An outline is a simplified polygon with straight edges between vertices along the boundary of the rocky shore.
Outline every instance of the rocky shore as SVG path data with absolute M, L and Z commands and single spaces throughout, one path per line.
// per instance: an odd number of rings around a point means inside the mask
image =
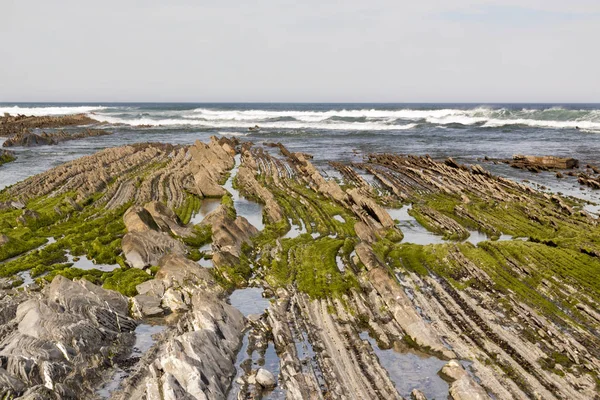
M 70 133 L 63 131 L 59 131 L 50 133 L 44 132 L 40 134 L 33 133 L 27 130 L 17 133 L 10 137 L 3 143 L 3 147 L 8 147 L 21 146 L 28 147 L 42 145 L 55 145 L 61 142 L 80 139 L 90 137 L 109 135 L 113 133 L 102 129 L 86 129 L 80 132 Z
M 56 128 L 71 126 L 75 126 L 97 124 L 98 122 L 84 114 L 79 114 L 60 116 L 32 116 L 20 115 L 12 116 L 5 113 L 3 117 L 0 117 L 0 136 L 10 137 L 15 134 L 18 134 L 31 129 Z
M 455 161 L 396 154 L 364 154 L 363 163 L 331 163 L 340 178 L 327 180 L 308 154 L 293 153 L 278 143 L 254 143 L 214 137 L 210 142 L 183 146 L 149 143 L 107 149 L 57 167 L 0 191 L 0 395 L 4 398 L 43 399 L 107 398 L 118 399 L 215 399 L 238 398 L 341 399 L 448 398 L 457 399 L 598 399 L 600 386 L 600 229 L 597 219 L 583 210 L 583 204 L 575 199 L 539 192 L 527 186 L 492 174 L 478 165 L 463 165 Z M 435 243 L 416 243 L 394 212 L 408 206 L 414 222 L 439 240 Z M 239 201 L 240 196 L 262 208 L 262 226 L 254 226 Z M 261 300 L 268 304 L 249 313 L 246 308 Z M 249 297 L 248 287 L 263 293 L 260 299 Z M 6 120 L 1 125 L 21 123 L 25 128 L 26 119 Z
M 94 125 L 98 126 L 98 121 L 94 120 L 83 114 L 60 116 L 28 116 L 22 115 L 12 116 L 6 113 L 0 120 L 0 137 L 8 137 L 3 143 L 3 147 L 11 147 L 20 146 L 27 147 L 45 145 L 55 145 L 67 141 L 99 136 L 109 135 L 113 133 L 103 129 L 96 129 L 87 127 L 76 131 L 70 130 L 68 131 L 63 128 L 70 127 L 76 127 Z M 41 129 L 52 129 L 48 132 L 44 131 L 40 132 Z

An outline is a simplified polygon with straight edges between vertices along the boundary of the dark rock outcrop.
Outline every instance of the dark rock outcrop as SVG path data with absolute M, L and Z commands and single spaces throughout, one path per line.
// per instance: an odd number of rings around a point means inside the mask
M 2 117 L 0 117 L 0 136 L 11 136 L 15 134 L 18 134 L 26 130 L 37 128 L 53 128 L 69 126 L 86 125 L 94 124 L 98 122 L 84 114 L 79 114 L 59 116 L 31 116 L 19 115 L 13 116 L 6 114 Z
M 69 133 L 62 131 L 48 133 L 44 132 L 40 134 L 33 133 L 27 130 L 25 130 L 12 136 L 3 143 L 3 147 L 8 147 L 21 146 L 28 147 L 44 145 L 55 145 L 62 142 L 90 137 L 103 136 L 112 134 L 112 132 L 100 129 L 87 129 L 81 132 Z

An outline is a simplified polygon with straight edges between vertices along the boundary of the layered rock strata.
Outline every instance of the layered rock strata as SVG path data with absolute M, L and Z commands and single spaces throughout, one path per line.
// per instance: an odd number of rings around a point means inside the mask
M 3 142 L 3 147 L 10 147 L 21 146 L 28 147 L 44 145 L 55 145 L 67 141 L 100 136 L 111 135 L 112 132 L 100 129 L 87 129 L 80 132 L 70 133 L 63 131 L 49 133 L 43 132 L 40 135 L 26 130 L 15 134 Z
M 253 366 L 241 375 L 238 398 L 268 396 L 272 383 L 291 399 L 440 397 L 427 382 L 438 378 L 451 399 L 513 398 L 596 399 L 600 365 L 598 272 L 600 268 L 599 226 L 577 200 L 544 193 L 495 175 L 476 165 L 462 165 L 455 161 L 393 154 L 367 154 L 362 164 L 331 164 L 345 177 L 343 181 L 328 180 L 307 154 L 290 152 L 281 144 L 256 145 L 213 138 L 210 143 L 187 146 L 148 144 L 109 149 L 56 168 L 0 192 L 3 294 L 0 321 L 0 387 L 5 395 L 29 398 L 91 397 L 99 382 L 110 377 L 114 368 L 127 362 L 126 376 L 110 395 L 115 399 L 224 399 L 229 393 L 244 332 L 248 328 L 248 348 L 264 349 L 272 342 L 278 356 L 279 367 Z M 222 185 L 239 151 L 242 162 L 233 181 L 242 196 L 264 204 L 265 227 L 260 232 L 243 218 Z M 265 287 L 265 296 L 273 298 L 265 314 L 246 318 L 226 301 L 231 290 L 248 284 Z M 412 204 L 411 215 L 440 239 L 438 244 L 413 244 L 408 231 L 403 234 L 386 210 Z M 403 378 L 410 372 L 391 369 L 383 357 L 402 357 L 419 354 L 419 363 L 434 359 L 440 370 L 409 385 Z M 158 320 L 167 327 L 150 349 L 135 359 L 127 359 L 137 321 L 145 323 Z M 196 224 L 183 224 L 207 196 L 222 196 L 222 204 Z M 116 268 L 110 271 L 78 269 L 73 254 Z M 471 230 L 489 237 L 475 245 L 464 241 Z M 27 279 L 26 272 L 38 282 L 21 290 L 9 288 Z M 214 268 L 209 269 L 203 249 L 210 243 Z
M 19 115 L 13 116 L 5 113 L 3 117 L 0 117 L 0 136 L 10 136 L 21 133 L 30 129 L 41 128 L 53 128 L 69 126 L 86 125 L 94 124 L 98 122 L 84 114 L 80 114 L 60 116 L 33 116 Z
M 13 304 L 4 309 L 0 356 L 2 363 L 0 374 L 3 378 L 0 390 L 7 397 L 42 398 L 74 398 L 80 396 L 92 396 L 95 384 L 114 358 L 124 357 L 131 345 L 132 333 L 137 324 L 129 315 L 127 298 L 115 292 L 103 289 L 84 280 L 73 281 L 58 275 L 41 293 L 28 297 L 13 297 Z

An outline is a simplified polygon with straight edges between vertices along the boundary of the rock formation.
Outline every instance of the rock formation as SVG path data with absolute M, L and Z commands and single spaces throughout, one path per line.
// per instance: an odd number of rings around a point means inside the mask
M 13 317 L 4 323 L 0 357 L 3 361 L 0 370 L 4 383 L 0 388 L 5 396 L 40 396 L 44 399 L 51 392 L 59 398 L 73 398 L 83 395 L 91 396 L 97 382 L 112 358 L 122 357 L 129 349 L 132 331 L 136 328 L 136 322 L 128 316 L 128 301 L 123 295 L 97 287 L 85 280 L 73 281 L 58 275 L 39 295 L 28 299 L 17 297 L 13 300 L 21 303 L 4 308 L 4 318 Z
M 49 133 L 43 132 L 40 134 L 33 133 L 27 130 L 25 130 L 15 134 L 9 138 L 3 143 L 3 147 L 7 147 L 22 146 L 27 147 L 43 145 L 55 145 L 61 142 L 80 139 L 84 138 L 108 135 L 112 135 L 112 132 L 100 129 L 87 129 L 83 131 L 74 133 L 69 133 L 64 131 L 60 131 Z
M 357 398 L 379 399 L 430 398 L 431 389 L 424 379 L 408 388 L 402 378 L 407 371 L 391 369 L 384 359 L 419 354 L 417 363 L 435 360 L 440 371 L 424 378 L 441 381 L 445 396 L 455 399 L 595 399 L 600 375 L 600 287 L 600 226 L 575 199 L 545 193 L 492 174 L 479 165 L 463 165 L 454 160 L 392 154 L 368 154 L 362 163 L 331 163 L 342 175 L 343 181 L 328 180 L 307 154 L 290 152 L 281 144 L 254 144 L 214 138 L 209 142 L 183 146 L 142 144 L 110 149 L 62 165 L 3 190 L 0 199 L 0 394 L 9 398 L 94 398 L 100 388 L 111 387 L 110 399 L 205 399 L 281 397 L 292 399 Z M 240 164 L 233 182 L 240 196 L 264 204 L 264 227 L 260 231 L 249 223 L 222 185 L 239 158 Z M 403 233 L 387 210 L 411 204 L 414 220 L 439 238 L 438 244 L 412 244 L 409 230 Z M 227 300 L 234 289 L 262 287 L 267 310 L 245 316 Z M 219 197 L 222 204 L 195 223 L 188 223 L 206 197 Z M 163 327 L 142 351 L 136 343 L 148 326 Z M 490 238 L 474 244 L 464 240 L 474 230 Z M 264 363 L 268 351 L 279 367 Z
M 0 117 L 0 136 L 11 136 L 15 134 L 18 134 L 26 130 L 37 128 L 53 128 L 69 126 L 88 125 L 97 123 L 97 121 L 90 118 L 84 114 L 80 114 L 60 116 L 31 116 L 19 115 L 13 116 L 6 114 L 2 117 Z
M 564 158 L 552 156 L 542 156 L 520 155 L 514 155 L 510 164 L 512 167 L 532 170 L 567 169 L 577 168 L 579 164 L 578 160 L 571 158 Z
M 166 255 L 160 262 L 161 267 L 155 279 L 138 286 L 139 295 L 134 298 L 135 312 L 145 315 L 144 311 L 151 298 L 164 309 L 173 312 L 186 312 L 178 324 L 178 329 L 161 343 L 151 359 L 143 359 L 130 378 L 123 382 L 121 391 L 115 395 L 115 399 L 142 398 L 153 400 L 160 400 L 168 398 L 225 398 L 232 378 L 235 374 L 234 360 L 241 343 L 241 338 L 244 321 L 242 314 L 222 300 L 224 292 L 207 270 L 197 264 L 177 255 Z
M 6 163 L 16 160 L 16 157 L 14 153 L 10 151 L 6 150 L 0 150 L 0 166 Z

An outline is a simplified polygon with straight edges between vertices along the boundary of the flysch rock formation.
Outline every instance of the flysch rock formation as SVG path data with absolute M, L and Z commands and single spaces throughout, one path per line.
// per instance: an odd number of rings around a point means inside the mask
M 33 116 L 19 115 L 13 116 L 5 113 L 4 116 L 0 118 L 0 136 L 10 137 L 10 136 L 34 129 L 53 128 L 59 128 L 67 126 L 79 126 L 97 124 L 97 121 L 84 114 L 79 114 L 59 116 Z
M 481 161 L 490 162 L 495 164 L 502 163 L 507 164 L 514 168 L 523 169 L 535 173 L 539 173 L 543 171 L 553 171 L 557 179 L 567 179 L 572 176 L 580 185 L 589 187 L 593 189 L 600 189 L 600 168 L 594 165 L 588 164 L 580 166 L 577 159 L 572 158 L 549 156 L 514 155 L 512 159 L 494 159 L 486 157 Z
M 58 276 L 40 292 L 27 297 L 11 298 L 3 308 L 3 323 L 0 357 L 2 361 L 2 386 L 0 390 L 5 398 L 21 397 L 26 399 L 45 398 L 73 398 L 93 394 L 94 384 L 98 382 L 103 369 L 109 367 L 111 358 L 121 357 L 128 352 L 136 322 L 128 316 L 128 299 L 119 293 L 101 288 L 85 280 L 74 281 Z
M 84 138 L 111 135 L 113 132 L 101 129 L 86 129 L 82 131 L 74 133 L 70 133 L 63 131 L 54 132 L 50 133 L 44 132 L 40 134 L 33 133 L 27 130 L 15 134 L 3 142 L 3 147 L 10 147 L 21 146 L 28 147 L 44 145 L 55 145 L 61 142 L 80 139 Z
M 122 385 L 122 390 L 113 397 L 117 399 L 143 398 L 151 400 L 157 399 L 188 399 L 225 398 L 232 378 L 235 374 L 234 360 L 241 343 L 242 331 L 244 327 L 244 317 L 238 310 L 225 302 L 224 297 L 225 292 L 215 281 L 208 270 L 182 256 L 170 254 L 163 257 L 160 262 L 161 268 L 154 279 L 137 286 L 139 294 L 134 299 L 134 309 L 143 311 L 146 303 L 153 299 L 165 309 L 175 313 L 184 313 L 174 330 L 151 356 L 143 358 L 137 366 L 135 371 Z
M 331 163 L 344 177 L 340 183 L 326 178 L 306 153 L 292 153 L 282 145 L 212 138 L 210 142 L 183 146 L 143 144 L 108 149 L 39 174 L 0 192 L 0 392 L 4 398 L 47 399 L 101 398 L 124 399 L 223 399 L 227 398 L 350 399 L 438 398 L 467 399 L 597 399 L 600 368 L 599 311 L 600 232 L 596 219 L 584 212 L 578 200 L 536 191 L 530 187 L 493 175 L 478 165 L 461 165 L 455 161 L 394 154 L 366 154 L 363 163 Z M 440 244 L 414 244 L 387 210 L 410 204 L 413 217 L 428 230 L 443 239 Z M 264 226 L 260 231 L 243 216 L 223 186 L 238 154 L 241 161 L 232 185 L 242 197 L 262 204 Z M 269 304 L 257 314 L 242 314 L 229 298 L 234 290 L 260 287 Z M 437 370 L 415 381 L 404 378 L 433 360 Z M 222 203 L 202 218 L 191 218 L 213 196 Z M 150 326 L 158 327 L 146 347 L 136 344 Z M 465 241 L 474 230 L 489 238 L 476 244 Z M 268 347 L 273 349 L 271 364 L 264 364 Z M 418 355 L 412 365 L 398 361 L 409 356 Z

